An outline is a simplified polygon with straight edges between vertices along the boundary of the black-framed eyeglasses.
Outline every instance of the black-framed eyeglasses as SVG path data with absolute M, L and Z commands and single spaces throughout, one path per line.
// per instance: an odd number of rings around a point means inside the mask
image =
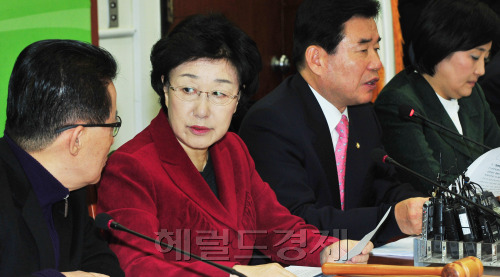
M 117 122 L 112 123 L 94 124 L 79 124 L 69 125 L 63 126 L 57 129 L 56 130 L 57 134 L 67 130 L 78 127 L 78 126 L 89 127 L 106 127 L 113 128 L 113 131 L 112 136 L 115 137 L 118 133 L 121 126 L 122 122 L 121 118 L 118 116 L 116 116 Z

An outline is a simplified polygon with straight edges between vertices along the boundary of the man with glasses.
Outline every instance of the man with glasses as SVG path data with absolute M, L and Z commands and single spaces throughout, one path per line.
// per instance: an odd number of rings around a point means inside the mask
M 108 127 L 113 128 L 112 135 L 114 138 L 117 135 L 121 126 L 121 119 L 117 114 L 116 117 L 116 122 L 112 123 L 94 124 L 77 124 L 67 125 L 60 128 L 55 131 L 58 133 L 60 133 L 66 130 L 67 130 L 78 127 L 78 126 L 87 127 Z
M 2 219 L 0 235 L 0 276 L 124 276 L 117 259 L 100 235 L 88 213 L 86 202 L 86 185 L 98 183 L 111 146 L 121 124 L 116 111 L 116 91 L 112 81 L 116 75 L 116 62 L 107 51 L 83 42 L 67 40 L 45 40 L 33 43 L 24 49 L 17 59 L 12 72 L 8 89 L 7 116 L 4 137 L 0 139 L 0 219 Z

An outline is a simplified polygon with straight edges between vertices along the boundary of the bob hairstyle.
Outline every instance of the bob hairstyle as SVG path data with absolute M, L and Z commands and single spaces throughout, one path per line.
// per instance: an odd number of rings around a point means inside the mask
M 326 52 L 330 54 L 334 53 L 338 45 L 345 36 L 344 31 L 345 23 L 353 17 L 370 18 L 375 18 L 379 12 L 379 2 L 375 0 L 304 0 L 298 8 L 295 23 L 293 41 L 293 59 L 297 68 L 302 68 L 304 64 L 304 57 L 306 49 L 311 45 L 317 45 L 323 48 Z
M 413 29 L 413 38 L 410 45 L 410 59 L 413 66 L 419 73 L 434 76 L 436 65 L 451 54 L 458 51 L 467 51 L 488 43 L 496 38 L 499 26 L 498 17 L 494 11 L 489 8 L 486 4 L 476 0 L 436 0 L 430 2 L 423 10 Z
M 199 14 L 188 17 L 177 25 L 166 37 L 159 40 L 153 47 L 150 59 L 152 64 L 151 85 L 159 96 L 162 109 L 167 110 L 165 102 L 164 85 L 161 78 L 163 76 L 168 80 L 169 72 L 183 63 L 203 58 L 218 60 L 224 59 L 228 61 L 235 67 L 238 77 L 240 94 L 239 106 L 243 105 L 257 90 L 259 81 L 258 74 L 262 66 L 261 57 L 255 42 L 245 33 L 220 14 L 213 14 L 203 15 Z

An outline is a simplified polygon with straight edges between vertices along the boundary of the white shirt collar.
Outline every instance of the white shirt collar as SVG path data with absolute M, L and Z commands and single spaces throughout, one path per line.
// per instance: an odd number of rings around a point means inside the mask
M 313 88 L 309 85 L 310 88 L 318 102 L 326 119 L 332 139 L 334 150 L 339 136 L 335 129 L 338 123 L 340 122 L 342 115 L 346 115 L 347 119 L 349 119 L 348 114 L 348 107 L 342 113 L 331 103 L 327 100 L 321 95 Z
M 457 99 L 452 99 L 448 100 L 442 97 L 438 94 L 436 92 L 436 94 L 442 105 L 451 119 L 460 134 L 463 134 L 463 132 L 459 118 L 458 113 L 460 108 Z

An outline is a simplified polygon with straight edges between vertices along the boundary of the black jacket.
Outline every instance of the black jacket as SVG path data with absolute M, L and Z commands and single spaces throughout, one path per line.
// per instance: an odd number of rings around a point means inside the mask
M 254 105 L 243 120 L 240 133 L 255 161 L 256 167 L 263 180 L 269 183 L 276 192 L 279 202 L 285 206 L 294 214 L 304 218 L 307 223 L 314 225 L 320 230 L 331 231 L 337 229 L 347 229 L 349 239 L 361 239 L 365 234 L 374 229 L 389 207 L 404 199 L 421 195 L 406 184 L 400 184 L 394 177 L 395 169 L 384 164 L 374 162 L 371 157 L 372 149 L 381 147 L 381 128 L 377 120 L 371 104 L 348 107 L 349 131 L 345 179 L 345 212 L 340 209 L 340 196 L 334 149 L 327 122 L 318 102 L 306 82 L 300 75 L 296 74 L 286 80 L 272 92 Z M 386 242 L 393 237 L 402 235 L 396 222 L 392 209 L 390 217 L 373 240 L 376 244 Z
M 16 157 L 5 140 L 1 137 L 0 145 L 0 276 L 27 276 L 44 269 L 57 269 L 62 272 L 79 270 L 106 274 L 110 276 L 124 276 L 117 259 L 113 252 L 109 249 L 106 242 L 101 238 L 92 218 L 88 214 L 85 188 L 71 192 L 68 198 L 68 215 L 64 218 L 64 200 L 53 205 L 53 217 L 54 225 L 59 237 L 60 245 L 60 256 L 59 267 L 56 268 L 54 251 L 48 227 L 35 193 Z

